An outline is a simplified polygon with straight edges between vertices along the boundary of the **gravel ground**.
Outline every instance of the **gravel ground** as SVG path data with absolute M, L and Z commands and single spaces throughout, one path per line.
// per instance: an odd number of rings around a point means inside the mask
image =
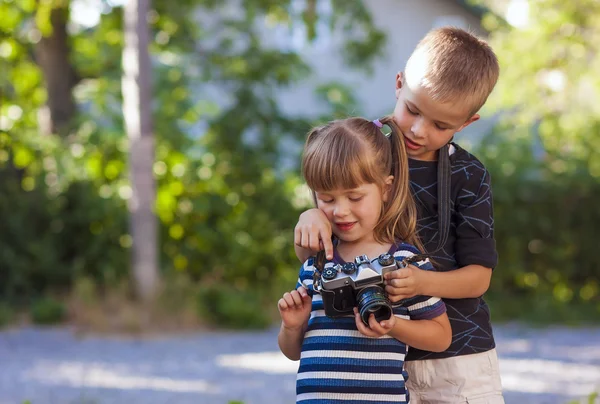
M 220 404 L 238 400 L 246 404 L 294 402 L 296 363 L 287 360 L 278 352 L 275 329 L 263 332 L 216 332 L 148 339 L 133 339 L 98 337 L 77 338 L 67 329 L 46 329 L 28 328 L 0 332 L 0 404 L 21 404 L 27 400 L 34 404 L 163 404 L 167 403 Z M 600 329 L 569 329 L 565 328 L 531 329 L 518 326 L 495 326 L 506 403 L 511 404 L 565 403 L 600 390 Z

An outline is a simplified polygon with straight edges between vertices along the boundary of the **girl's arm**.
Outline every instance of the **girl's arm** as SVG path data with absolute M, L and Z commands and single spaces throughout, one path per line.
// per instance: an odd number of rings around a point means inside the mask
M 304 286 L 299 286 L 296 290 L 284 294 L 278 303 L 278 307 L 282 320 L 280 331 L 278 337 L 279 346 L 283 354 L 291 360 L 299 360 L 305 332 L 308 326 L 308 322 L 312 308 L 312 298 Z M 300 274 L 300 279 L 303 279 L 307 274 L 302 268 Z
M 295 361 L 299 360 L 301 355 L 301 349 L 308 322 L 307 322 L 299 328 L 286 328 L 282 322 L 278 337 L 278 342 L 281 352 L 289 359 Z

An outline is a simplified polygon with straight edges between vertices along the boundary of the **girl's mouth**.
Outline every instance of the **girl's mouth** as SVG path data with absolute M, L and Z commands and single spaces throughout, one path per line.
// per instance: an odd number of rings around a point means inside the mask
M 342 231 L 346 232 L 352 229 L 356 222 L 345 222 L 343 223 L 336 223 L 336 226 Z

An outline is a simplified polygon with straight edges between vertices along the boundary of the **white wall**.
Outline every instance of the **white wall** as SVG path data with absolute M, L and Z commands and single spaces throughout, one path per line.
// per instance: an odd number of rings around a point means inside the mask
M 281 31 L 271 37 L 279 46 L 288 46 L 298 51 L 314 70 L 310 78 L 289 89 L 282 90 L 279 97 L 282 109 L 289 113 L 310 115 L 322 113 L 323 104 L 315 97 L 314 90 L 317 86 L 332 81 L 341 82 L 352 87 L 361 108 L 357 111 L 348 111 L 349 114 L 366 116 L 374 118 L 391 112 L 395 104 L 394 83 L 396 73 L 404 68 L 407 59 L 417 43 L 430 29 L 445 25 L 456 25 L 482 34 L 479 19 L 453 0 L 366 0 L 376 26 L 387 34 L 387 45 L 383 56 L 375 61 L 373 72 L 371 76 L 363 71 L 353 70 L 344 65 L 341 55 L 343 40 L 339 32 L 322 35 L 313 45 L 302 40 L 302 32 L 292 34 Z M 457 136 L 462 145 L 467 137 L 474 140 L 487 132 L 491 125 L 490 119 L 474 123 Z M 326 6 L 321 12 L 327 12 Z M 317 3 L 325 4 L 321 0 Z

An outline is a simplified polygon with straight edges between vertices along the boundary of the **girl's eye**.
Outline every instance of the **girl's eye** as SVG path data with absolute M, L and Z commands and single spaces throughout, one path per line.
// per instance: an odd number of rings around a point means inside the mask
M 333 199 L 329 200 L 321 199 L 320 198 L 321 202 L 328 204 L 333 202 L 334 201 Z
M 359 197 L 354 197 L 350 198 L 349 197 L 350 201 L 355 202 L 360 202 L 358 201 L 362 200 L 363 197 L 361 196 Z
M 449 128 L 442 127 L 439 125 L 437 124 L 435 125 L 437 129 L 442 130 L 446 130 Z

